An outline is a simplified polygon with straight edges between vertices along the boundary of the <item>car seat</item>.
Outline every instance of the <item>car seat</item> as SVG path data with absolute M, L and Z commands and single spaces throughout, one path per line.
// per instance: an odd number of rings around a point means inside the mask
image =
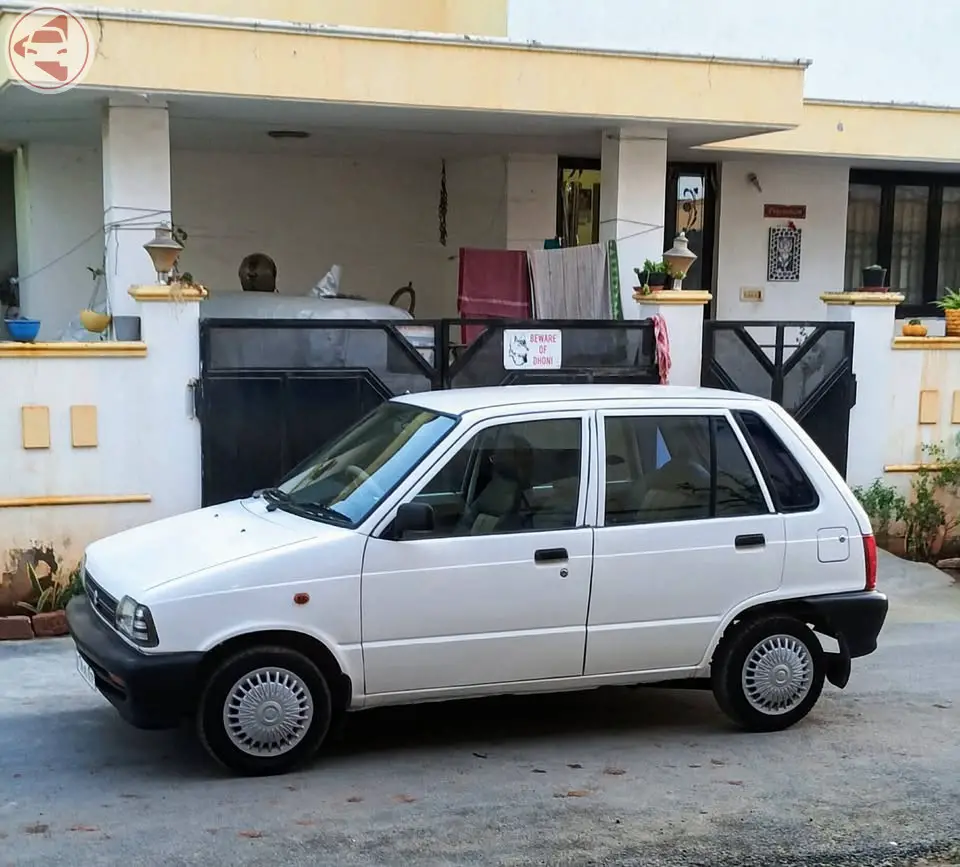
M 502 435 L 496 447 L 489 455 L 491 470 L 490 479 L 466 509 L 456 528 L 457 535 L 479 535 L 528 528 L 531 524 L 531 510 L 527 492 L 530 488 L 534 455 L 532 447 L 526 439 L 516 434 Z

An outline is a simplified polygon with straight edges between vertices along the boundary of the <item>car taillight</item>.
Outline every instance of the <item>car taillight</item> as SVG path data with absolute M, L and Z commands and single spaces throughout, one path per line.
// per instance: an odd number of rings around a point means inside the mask
M 875 539 L 873 535 L 865 535 L 863 538 L 865 561 L 866 580 L 865 581 L 865 590 L 872 591 L 876 589 L 877 581 L 877 548 Z

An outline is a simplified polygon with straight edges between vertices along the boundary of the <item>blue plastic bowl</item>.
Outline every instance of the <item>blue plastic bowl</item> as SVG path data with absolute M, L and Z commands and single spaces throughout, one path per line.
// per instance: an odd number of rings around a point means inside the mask
M 28 319 L 19 319 L 13 320 L 7 319 L 5 322 L 9 333 L 12 339 L 19 342 L 33 342 L 37 337 L 41 324 L 40 320 Z

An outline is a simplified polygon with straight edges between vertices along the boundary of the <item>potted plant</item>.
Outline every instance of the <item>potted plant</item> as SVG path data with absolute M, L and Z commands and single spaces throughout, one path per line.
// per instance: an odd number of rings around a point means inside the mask
M 927 327 L 921 323 L 920 319 L 912 319 L 903 325 L 902 332 L 903 336 L 914 337 L 925 337 L 927 334 Z
M 944 296 L 936 302 L 936 306 L 944 311 L 945 319 L 945 336 L 950 337 L 960 337 L 960 289 L 954 290 L 946 288 Z
M 655 269 L 655 264 L 649 259 L 645 259 L 644 264 L 642 268 L 634 268 L 634 271 L 637 277 L 640 290 L 649 289 L 649 276 L 651 271 Z
M 669 274 L 669 266 L 662 260 L 655 263 L 649 262 L 648 284 L 651 290 L 663 289 L 666 285 Z
M 875 264 L 862 269 L 862 289 L 869 291 L 886 291 L 886 276 L 887 272 L 885 268 L 878 264 Z

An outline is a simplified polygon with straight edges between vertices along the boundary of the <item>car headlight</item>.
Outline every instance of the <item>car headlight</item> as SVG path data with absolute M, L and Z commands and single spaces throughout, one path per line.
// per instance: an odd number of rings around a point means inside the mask
M 117 605 L 115 623 L 118 630 L 138 645 L 150 647 L 156 645 L 158 641 L 150 609 L 128 596 L 124 596 Z

